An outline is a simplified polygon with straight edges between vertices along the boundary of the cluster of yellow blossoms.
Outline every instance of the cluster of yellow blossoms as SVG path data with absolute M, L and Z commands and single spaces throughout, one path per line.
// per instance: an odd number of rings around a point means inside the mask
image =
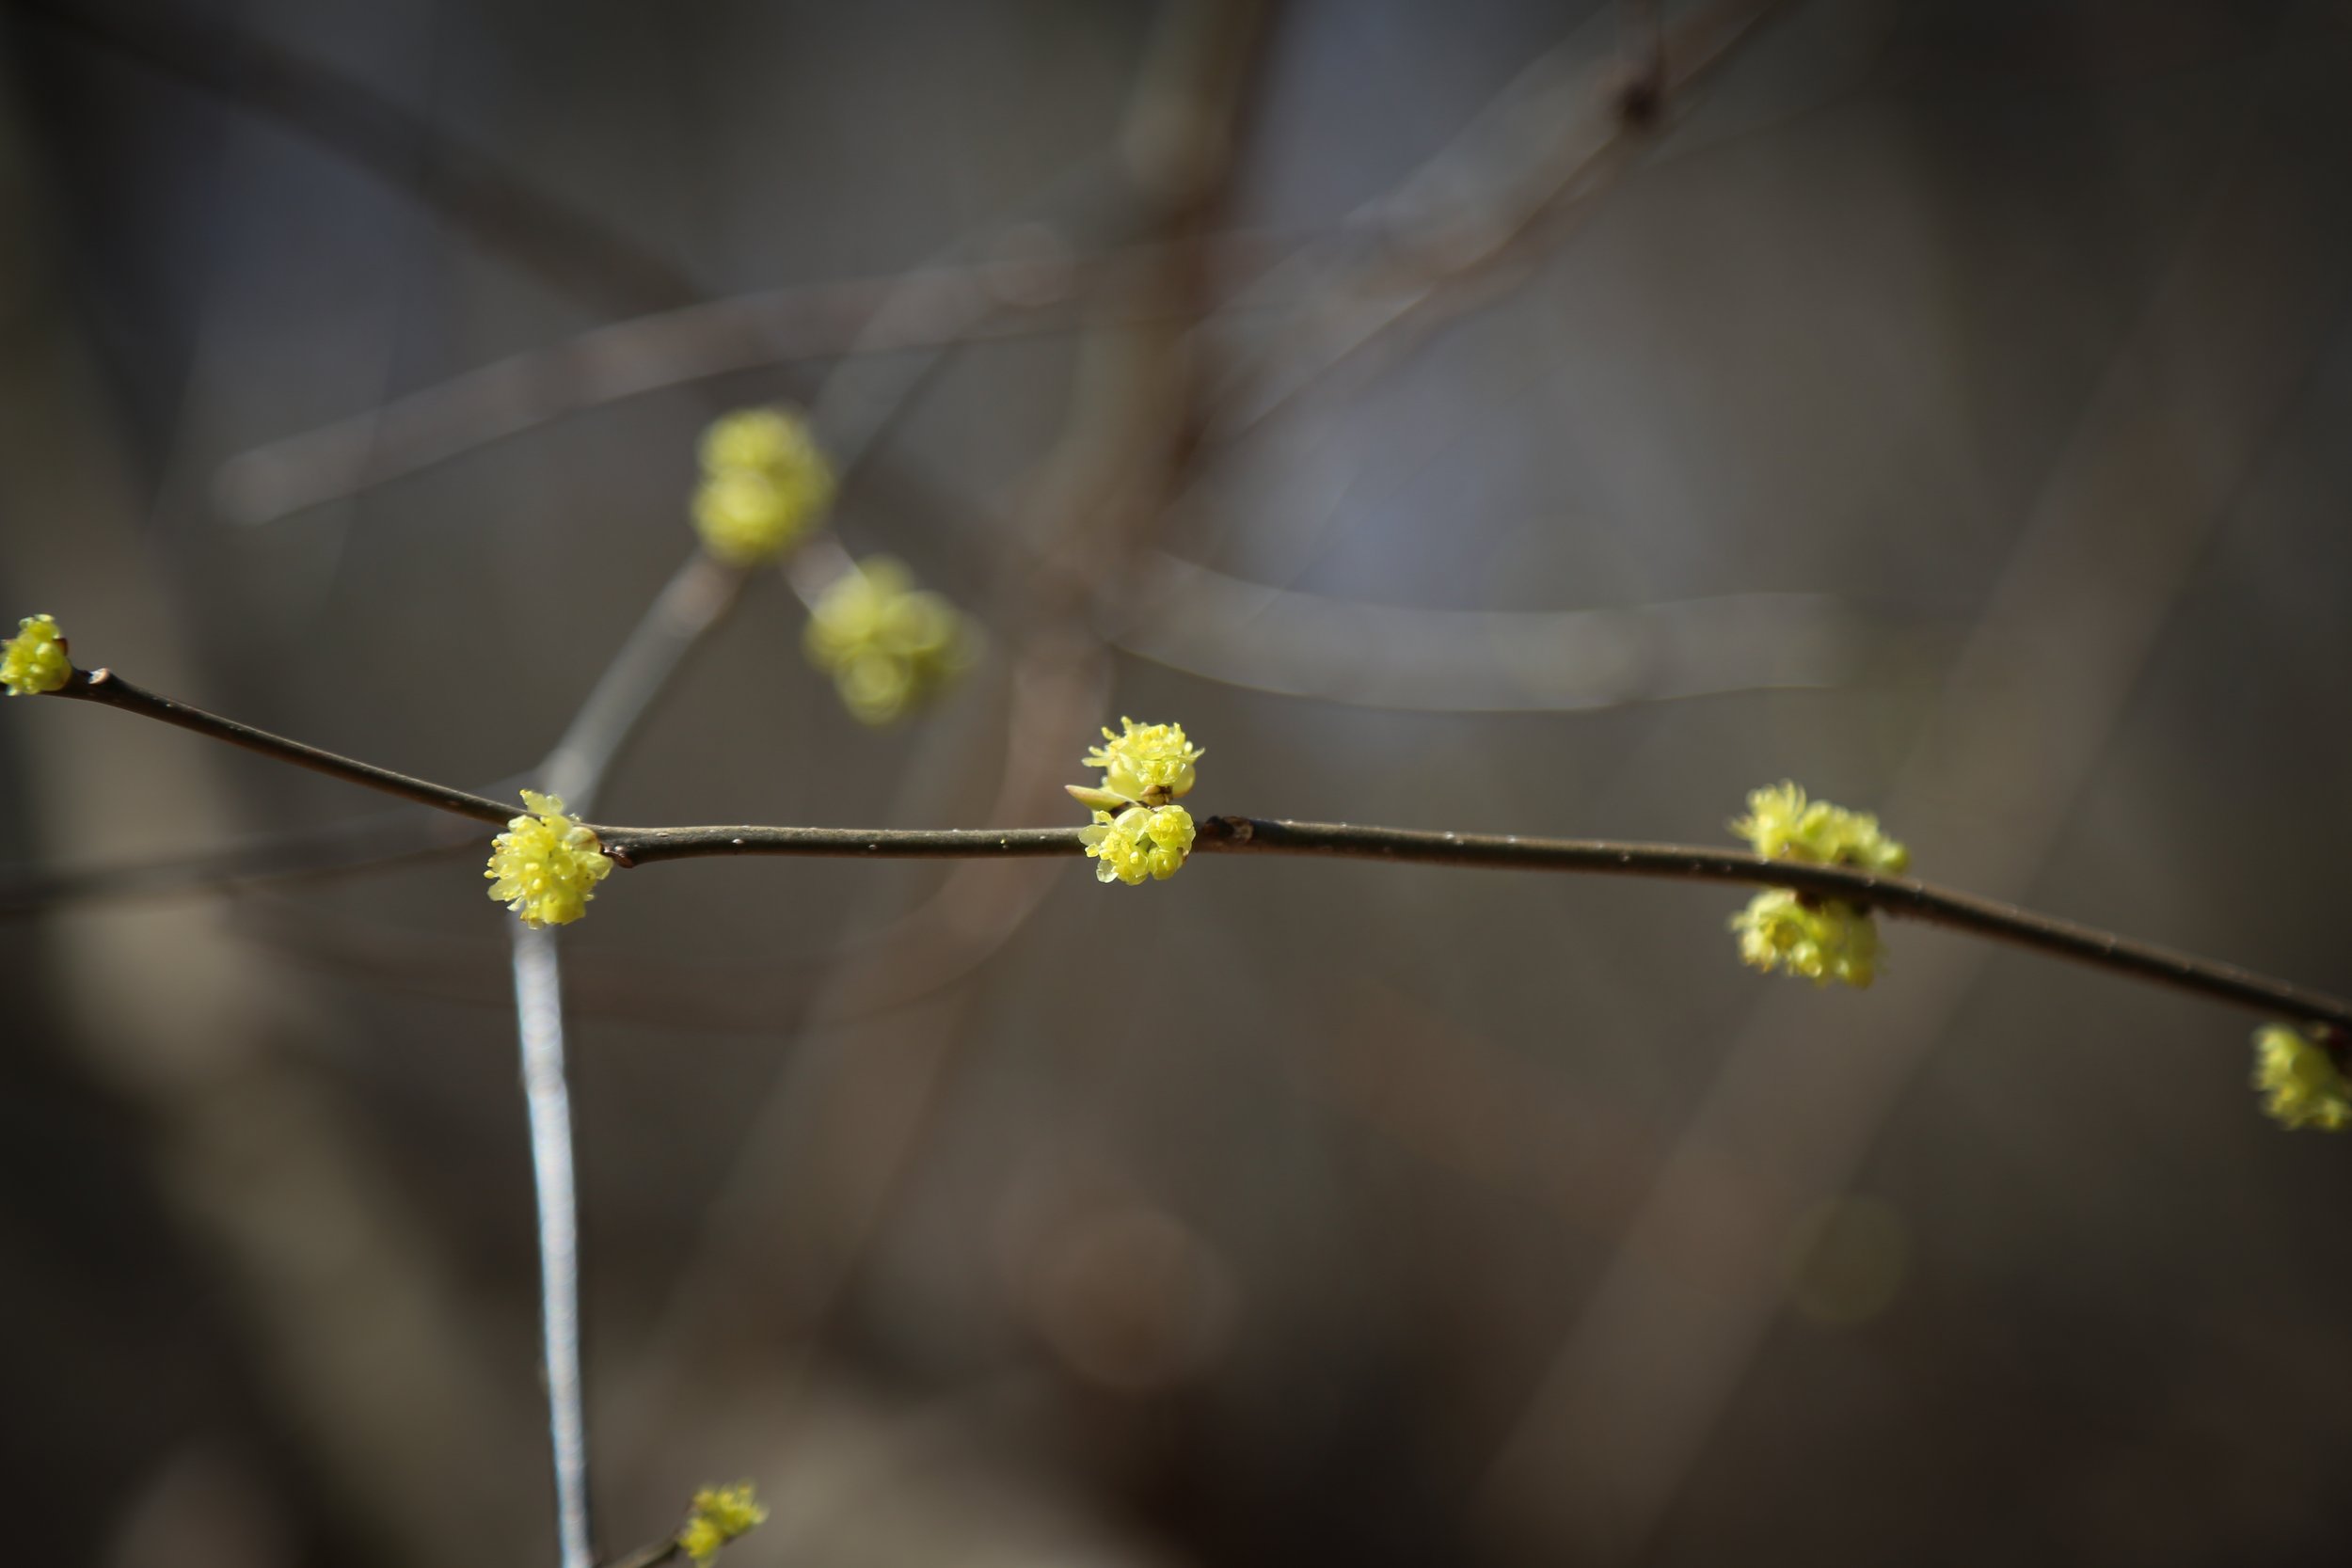
M 1878 937 L 1871 911 L 1845 902 L 1786 889 L 1767 889 L 1731 920 L 1743 961 L 1763 972 L 1778 968 L 1825 986 L 1834 979 L 1861 990 L 1874 979 Z M 1761 856 L 1802 863 L 1847 866 L 1897 875 L 1908 866 L 1908 850 L 1883 833 L 1874 816 L 1807 799 L 1800 785 L 1788 783 L 1750 793 L 1748 814 L 1730 825 Z
M 707 1568 L 726 1544 L 746 1534 L 769 1518 L 768 1509 L 756 1501 L 754 1486 L 748 1481 L 730 1486 L 700 1490 L 694 1495 L 689 1517 L 675 1538 L 678 1547 L 700 1568 Z
M 804 420 L 795 412 L 756 407 L 727 414 L 709 426 L 700 445 L 704 476 L 692 501 L 692 519 L 708 553 L 728 564 L 744 568 L 777 557 L 798 543 L 831 503 L 836 487 L 833 469 Z
M 2314 1128 L 2334 1132 L 2352 1125 L 2352 1079 L 2348 1079 L 2337 1054 L 2304 1031 L 2280 1023 L 2271 1023 L 2258 1030 L 2253 1037 L 2255 1058 L 2252 1085 L 2265 1095 L 2264 1111 L 2287 1129 Z
M 568 924 L 582 917 L 596 887 L 613 868 L 593 831 L 568 817 L 562 799 L 524 789 L 521 796 L 531 814 L 513 817 L 508 832 L 496 836 L 485 877 L 492 881 L 487 896 L 503 904 L 532 928 Z
M 1147 879 L 1166 879 L 1182 867 L 1196 839 L 1196 827 L 1189 814 L 1173 800 L 1193 789 L 1202 751 L 1191 745 L 1180 724 L 1139 725 L 1122 717 L 1122 734 L 1104 729 L 1104 744 L 1087 752 L 1081 764 L 1104 770 L 1102 787 L 1066 786 L 1073 797 L 1092 808 L 1093 823 L 1080 832 L 1089 856 L 1097 860 L 1097 880 L 1136 885 Z
M 1197 783 L 1197 763 L 1205 752 L 1190 745 L 1181 724 L 1138 725 L 1122 716 L 1122 733 L 1116 735 L 1106 727 L 1102 732 L 1105 744 L 1090 749 L 1082 759 L 1082 765 L 1104 770 L 1104 789 L 1150 805 L 1187 795 Z
M 970 664 L 976 639 L 963 617 L 943 594 L 915 589 L 908 570 L 894 558 L 870 557 L 829 585 L 813 608 L 803 639 L 809 659 L 833 676 L 844 703 L 853 716 L 869 724 L 883 724 L 899 717 Z
M 73 672 L 65 638 L 54 617 L 45 613 L 21 619 L 19 634 L 0 644 L 0 683 L 10 696 L 54 692 L 67 685 Z

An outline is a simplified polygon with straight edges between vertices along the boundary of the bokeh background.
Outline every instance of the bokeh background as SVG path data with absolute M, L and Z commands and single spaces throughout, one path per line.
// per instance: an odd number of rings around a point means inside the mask
M 898 825 L 1057 822 L 1096 725 L 1179 718 L 1208 750 L 1198 810 L 1715 843 L 1748 788 L 1785 777 L 1883 816 L 1925 876 L 2344 991 L 2352 451 L 2352 12 L 2321 0 L 1590 5 L 1335 0 L 850 5 L 20 0 L 0 8 L 0 606 L 59 615 L 83 663 L 428 778 L 509 789 L 529 773 L 681 559 L 696 432 L 730 405 L 802 403 L 849 470 L 834 523 L 850 552 L 891 552 L 972 611 L 988 652 L 958 690 L 902 725 L 863 728 L 801 656 L 802 603 L 766 572 L 685 667 L 605 791 L 606 819 Z M 776 1512 L 730 1563 L 2337 1562 L 2352 1384 L 2344 1143 L 2266 1125 L 2247 1089 L 2249 1016 L 2042 958 L 1898 925 L 1875 990 L 1832 995 L 1738 966 L 1727 890 L 1443 869 L 1219 858 L 1137 891 L 1071 866 L 695 863 L 623 876 L 564 938 L 585 1223 L 593 1460 L 605 1549 L 660 1538 L 698 1482 L 752 1477 Z M 479 834 L 110 711 L 32 701 L 0 715 L 0 1500 L 13 1557 L 108 1566 L 550 1563 L 532 1212 L 501 912 L 481 896 Z

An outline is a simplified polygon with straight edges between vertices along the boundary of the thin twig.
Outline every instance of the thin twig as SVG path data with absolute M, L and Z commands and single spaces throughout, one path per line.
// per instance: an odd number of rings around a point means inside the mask
M 1509 869 L 1555 871 L 1780 887 L 2010 942 L 2254 1007 L 2352 1028 L 2352 1003 L 2248 971 L 1917 880 L 1833 865 L 1803 864 L 1728 848 L 1603 840 L 1551 839 L 1218 816 L 1200 821 L 1195 852 L 1315 856 Z M 961 858 L 1065 854 L 1083 849 L 1078 829 L 873 831 L 745 827 L 597 830 L 608 853 L 622 866 L 708 856 L 769 854 L 851 858 Z
M 313 882 L 396 869 L 425 860 L 479 852 L 479 835 L 437 816 L 392 815 L 389 819 L 367 819 L 272 835 L 215 849 L 122 863 L 29 873 L 0 883 L 0 925 L 28 919 L 62 906 L 229 895 L 274 886 Z
M 602 1568 L 659 1568 L 683 1556 L 683 1548 L 675 1537 L 643 1546 L 607 1564 Z
M 2352 1030 L 2352 1002 L 2252 972 L 1924 882 L 1840 866 L 1801 864 L 1726 848 L 1600 840 L 1553 839 L 1229 816 L 1203 818 L 1194 848 L 1204 853 L 1301 855 L 1512 869 L 1559 871 L 1782 887 L 1998 940 L 2245 1006 Z M 772 855 L 865 859 L 991 859 L 1077 854 L 1084 848 L 1079 827 L 910 830 L 726 825 L 666 827 L 596 826 L 605 852 L 620 866 L 723 856 Z M 442 809 L 504 824 L 513 808 L 278 737 L 145 691 L 102 669 L 56 693 L 97 700 Z
M 532 1160 L 542 1281 L 542 1329 L 551 1452 L 555 1476 L 561 1568 L 592 1568 L 595 1559 L 582 1356 L 576 1161 L 566 1071 L 562 973 L 556 932 L 513 927 L 512 969 L 521 1069 Z M 701 637 L 734 607 L 745 576 L 696 548 L 674 575 L 608 665 L 541 768 L 549 790 L 586 810 L 621 750 Z
M 594 1561 L 589 1497 L 579 1296 L 580 1258 L 571 1119 L 565 1071 L 560 974 L 555 932 L 516 927 L 514 969 L 521 1070 L 530 1135 L 542 1277 L 542 1323 L 562 1568 L 592 1568 Z
M 281 736 L 149 691 L 103 668 L 88 672 L 75 671 L 75 677 L 53 695 L 95 702 L 193 731 L 259 753 L 436 808 L 504 827 L 517 808 L 473 793 L 396 772 Z

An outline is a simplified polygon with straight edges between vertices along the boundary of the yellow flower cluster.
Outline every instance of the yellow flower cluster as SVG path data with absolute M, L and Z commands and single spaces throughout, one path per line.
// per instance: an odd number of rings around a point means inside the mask
M 1748 815 L 1732 822 L 1733 833 L 1749 841 L 1758 855 L 1807 863 L 1849 865 L 1887 874 L 1900 874 L 1908 865 L 1908 849 L 1883 833 L 1873 815 L 1852 812 L 1823 801 L 1809 801 L 1803 788 L 1790 781 L 1777 785 L 1750 792 Z
M 1102 730 L 1105 744 L 1088 751 L 1081 765 L 1104 770 L 1102 787 L 1065 786 L 1073 797 L 1092 809 L 1092 824 L 1080 832 L 1088 855 L 1097 860 L 1097 880 L 1131 884 L 1171 877 L 1184 863 L 1198 833 L 1190 814 L 1173 800 L 1193 789 L 1202 751 L 1190 745 L 1180 723 L 1141 725 L 1122 717 L 1122 733 Z
M 0 686 L 5 686 L 8 696 L 53 692 L 66 686 L 73 673 L 65 638 L 55 619 L 46 613 L 21 619 L 19 634 L 0 644 Z
M 769 1517 L 769 1510 L 757 1502 L 753 1485 L 748 1481 L 730 1486 L 699 1490 L 694 1496 L 690 1515 L 675 1538 L 679 1548 L 700 1568 L 707 1568 L 726 1544 L 750 1532 Z
M 2252 1085 L 2265 1095 L 2264 1111 L 2287 1129 L 2315 1128 L 2334 1132 L 2352 1125 L 2352 1083 L 2327 1046 L 2290 1025 L 2272 1023 L 2258 1030 L 2253 1037 L 2255 1058 Z
M 1196 763 L 1206 753 L 1190 745 L 1181 724 L 1138 725 L 1131 719 L 1121 717 L 1122 733 L 1102 730 L 1105 744 L 1092 749 L 1082 758 L 1082 765 L 1104 770 L 1104 789 L 1143 803 L 1155 805 L 1189 794 L 1197 780 Z
M 811 661 L 833 675 L 845 705 L 860 721 L 878 725 L 894 721 L 969 665 L 975 639 L 963 616 L 941 594 L 916 590 L 905 566 L 889 557 L 871 557 L 839 578 L 819 596 L 805 630 L 804 644 Z
M 1776 968 L 1823 986 L 1836 981 L 1865 990 L 1874 978 L 1879 939 L 1871 911 L 1849 903 L 1786 889 L 1766 889 L 1730 921 L 1744 962 L 1765 973 Z M 1804 790 L 1791 782 L 1750 792 L 1747 815 L 1731 822 L 1732 832 L 1750 842 L 1758 855 L 1800 863 L 1850 866 L 1890 875 L 1902 873 L 1910 860 L 1905 847 L 1883 834 L 1875 816 L 1807 799 Z
M 1133 804 L 1116 814 L 1099 808 L 1093 812 L 1093 825 L 1080 831 L 1089 856 L 1097 859 L 1096 879 L 1136 885 L 1148 879 L 1164 879 L 1174 875 L 1185 861 L 1196 836 L 1196 826 L 1184 807 L 1171 803 L 1155 807 Z
M 1767 973 L 1777 967 L 1823 986 L 1835 980 L 1864 990 L 1872 982 L 1879 940 L 1871 915 L 1836 900 L 1817 900 L 1809 906 L 1800 895 L 1788 889 L 1769 889 L 1757 895 L 1745 910 L 1733 917 L 1730 927 L 1739 934 L 1742 960 Z
M 776 557 L 795 545 L 831 503 L 836 484 L 832 468 L 803 418 L 787 410 L 756 407 L 724 415 L 707 429 L 701 443 L 702 480 L 692 502 L 693 522 L 709 554 L 731 565 L 744 568 Z
M 532 928 L 568 924 L 581 917 L 596 885 L 613 869 L 594 832 L 566 816 L 562 799 L 524 789 L 521 797 L 532 815 L 516 816 L 495 840 L 485 877 L 493 882 L 487 896 L 503 903 Z

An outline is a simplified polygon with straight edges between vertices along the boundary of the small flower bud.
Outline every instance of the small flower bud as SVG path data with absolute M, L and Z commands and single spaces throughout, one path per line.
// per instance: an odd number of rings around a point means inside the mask
M 707 549 L 720 561 L 742 568 L 777 557 L 799 542 L 831 503 L 836 486 L 833 469 L 803 419 L 786 410 L 761 408 L 738 411 L 716 420 L 704 435 L 701 450 L 705 477 L 693 499 L 692 517 Z
M 1092 809 L 1116 813 L 1137 803 L 1130 798 L 1113 791 L 1080 785 L 1064 785 L 1065 791 L 1080 803 Z
M 725 1544 L 748 1533 L 769 1517 L 769 1510 L 757 1502 L 753 1485 L 745 1481 L 735 1485 L 696 1491 L 688 1518 L 675 1538 L 678 1546 L 698 1568 L 707 1568 Z
M 1879 937 L 1871 911 L 1839 900 L 1800 895 L 1788 889 L 1767 889 L 1731 920 L 1744 963 L 1768 973 L 1776 968 L 1824 986 L 1835 980 L 1863 990 L 1874 979 Z M 1874 816 L 1808 799 L 1801 786 L 1788 782 L 1749 793 L 1747 815 L 1730 823 L 1733 832 L 1748 840 L 1759 856 L 1799 863 L 1849 866 L 1892 876 L 1908 867 L 1908 849 L 1883 833 Z
M 2313 1128 L 2335 1132 L 2352 1124 L 2352 1085 L 2335 1053 L 2321 1040 L 2284 1023 L 2272 1023 L 2258 1029 L 2253 1037 L 2255 1058 L 2252 1085 L 2265 1095 L 2264 1111 L 2287 1129 Z
M 1194 822 L 1184 807 L 1172 803 L 1154 807 L 1132 804 L 1118 812 L 1095 810 L 1092 824 L 1080 832 L 1088 855 L 1098 860 L 1096 875 L 1099 881 L 1116 880 L 1134 886 L 1148 879 L 1164 879 L 1174 875 L 1186 859 L 1197 835 Z
M 1768 973 L 1777 967 L 1825 987 L 1834 979 L 1857 989 L 1867 989 L 1874 979 L 1878 940 L 1871 914 L 1837 900 L 1807 901 L 1788 889 L 1768 889 L 1756 895 L 1748 907 L 1731 919 L 1730 928 L 1739 934 L 1741 958 L 1748 965 Z
M 524 789 L 521 796 L 531 814 L 512 818 L 508 832 L 496 836 L 485 877 L 494 883 L 487 895 L 519 915 L 525 925 L 533 928 L 568 924 L 580 918 L 595 895 L 593 889 L 613 869 L 594 832 L 566 816 L 562 799 Z
M 968 667 L 977 639 L 964 618 L 942 594 L 915 589 L 905 566 L 888 557 L 871 557 L 830 585 L 814 607 L 803 641 L 810 660 L 833 675 L 846 706 L 864 722 L 882 725 L 899 717 Z
M 55 692 L 68 684 L 74 673 L 65 638 L 54 617 L 45 613 L 21 619 L 19 634 L 0 644 L 0 686 L 5 686 L 8 696 Z
M 1748 797 L 1749 814 L 1730 823 L 1734 833 L 1748 840 L 1758 855 L 1807 863 L 1848 865 L 1887 874 L 1900 874 L 1908 865 L 1908 849 L 1883 833 L 1873 815 L 1852 812 L 1823 801 L 1808 801 L 1804 790 L 1789 781 L 1778 785 L 1754 791 Z
M 1181 724 L 1136 725 L 1131 719 L 1121 718 L 1122 734 L 1102 730 L 1105 744 L 1088 751 L 1081 765 L 1104 770 L 1104 788 L 1146 803 L 1156 804 L 1189 794 L 1197 780 L 1196 763 L 1206 753 L 1189 744 Z

